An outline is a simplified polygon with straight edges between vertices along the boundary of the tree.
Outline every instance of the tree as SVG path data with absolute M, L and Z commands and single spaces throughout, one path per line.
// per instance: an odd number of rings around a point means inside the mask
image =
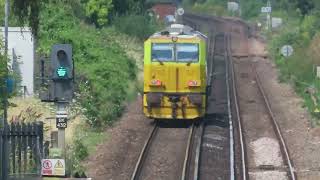
M 297 6 L 300 10 L 302 15 L 304 16 L 308 14 L 315 6 L 313 1 L 311 0 L 312 1 L 308 0 L 297 0 Z
M 146 0 L 114 0 L 113 3 L 114 5 L 113 14 L 118 15 L 135 14 L 142 14 L 146 11 L 147 7 L 146 4 L 147 4 Z
M 6 78 L 7 58 L 5 56 L 3 51 L 0 51 L 0 110 L 4 109 L 3 108 L 3 103 L 2 103 L 4 99 L 4 92 L 3 94 L 4 88 L 6 88 L 5 79 Z M 2 40 L 0 37 L 1 42 L 0 40 L 0 49 L 4 49 L 2 42 Z
M 38 0 L 12 0 L 13 2 L 12 7 L 13 11 L 13 15 L 17 17 L 20 24 L 23 25 L 27 23 L 31 29 L 34 36 L 35 36 L 36 38 L 39 27 L 39 15 L 41 7 L 43 3 L 47 2 L 48 1 Z
M 112 1 L 113 0 L 88 0 L 85 6 L 86 14 L 89 18 L 91 22 L 92 22 L 98 27 L 100 27 L 106 25 L 108 22 L 108 16 L 113 6 Z

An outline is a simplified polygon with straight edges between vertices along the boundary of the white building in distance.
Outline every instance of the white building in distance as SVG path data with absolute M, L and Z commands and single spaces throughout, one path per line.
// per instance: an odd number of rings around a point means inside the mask
M 13 27 L 9 27 L 8 40 L 8 54 L 11 60 L 10 65 L 13 71 L 17 72 L 21 77 L 21 92 L 28 96 L 32 96 L 34 93 L 34 73 L 35 51 L 35 46 L 34 39 L 32 35 L 31 30 L 28 28 Z M 4 27 L 0 27 L 1 34 L 3 40 L 4 34 Z

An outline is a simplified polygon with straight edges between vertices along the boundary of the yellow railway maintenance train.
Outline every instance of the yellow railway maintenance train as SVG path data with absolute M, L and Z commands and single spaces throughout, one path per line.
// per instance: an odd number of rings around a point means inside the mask
M 144 81 L 143 110 L 145 115 L 150 118 L 159 119 L 196 119 L 205 115 L 206 107 L 207 73 L 207 37 L 199 32 L 195 31 L 190 27 L 179 24 L 173 24 L 163 31 L 156 33 L 146 40 L 144 46 Z

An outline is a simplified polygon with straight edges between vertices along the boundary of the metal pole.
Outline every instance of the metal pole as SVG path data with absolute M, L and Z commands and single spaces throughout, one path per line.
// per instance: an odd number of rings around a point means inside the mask
M 6 180 L 8 179 L 9 169 L 9 157 L 8 138 L 9 128 L 7 124 L 7 122 L 4 126 L 3 130 L 2 139 L 3 147 L 1 157 L 2 155 L 2 180 Z
M 5 71 L 5 75 L 4 97 L 3 101 L 4 111 L 4 116 L 2 124 L 3 125 L 7 124 L 7 116 L 8 100 L 8 96 L 6 80 L 8 76 L 7 64 L 8 50 L 8 35 L 9 17 L 9 9 L 10 3 L 9 5 L 9 0 L 6 0 L 5 7 L 5 59 L 6 61 L 5 66 L 6 64 Z
M 65 128 L 58 128 L 58 148 L 62 150 L 62 155 L 64 159 L 65 156 Z M 67 103 L 63 102 L 58 102 L 56 103 L 57 107 L 57 114 L 58 116 L 58 112 L 66 112 L 66 109 Z
M 267 22 L 268 20 L 268 30 L 272 31 L 272 21 L 271 12 L 268 12 L 267 18 L 268 18 Z M 267 7 L 271 7 L 271 3 L 270 0 L 268 0 L 267 5 Z
M 241 6 L 242 8 L 241 4 L 241 0 L 237 1 L 239 2 L 239 17 L 241 17 L 242 13 Z

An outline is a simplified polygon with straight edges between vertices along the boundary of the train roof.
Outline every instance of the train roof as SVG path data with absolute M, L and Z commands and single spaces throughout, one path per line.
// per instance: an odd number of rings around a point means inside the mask
M 192 28 L 189 26 L 181 24 L 172 24 L 165 29 L 152 35 L 151 38 L 157 38 L 165 36 L 166 37 L 170 37 L 187 38 L 193 38 L 197 37 L 203 39 L 207 39 L 207 37 L 205 35 L 198 31 L 196 31 Z

